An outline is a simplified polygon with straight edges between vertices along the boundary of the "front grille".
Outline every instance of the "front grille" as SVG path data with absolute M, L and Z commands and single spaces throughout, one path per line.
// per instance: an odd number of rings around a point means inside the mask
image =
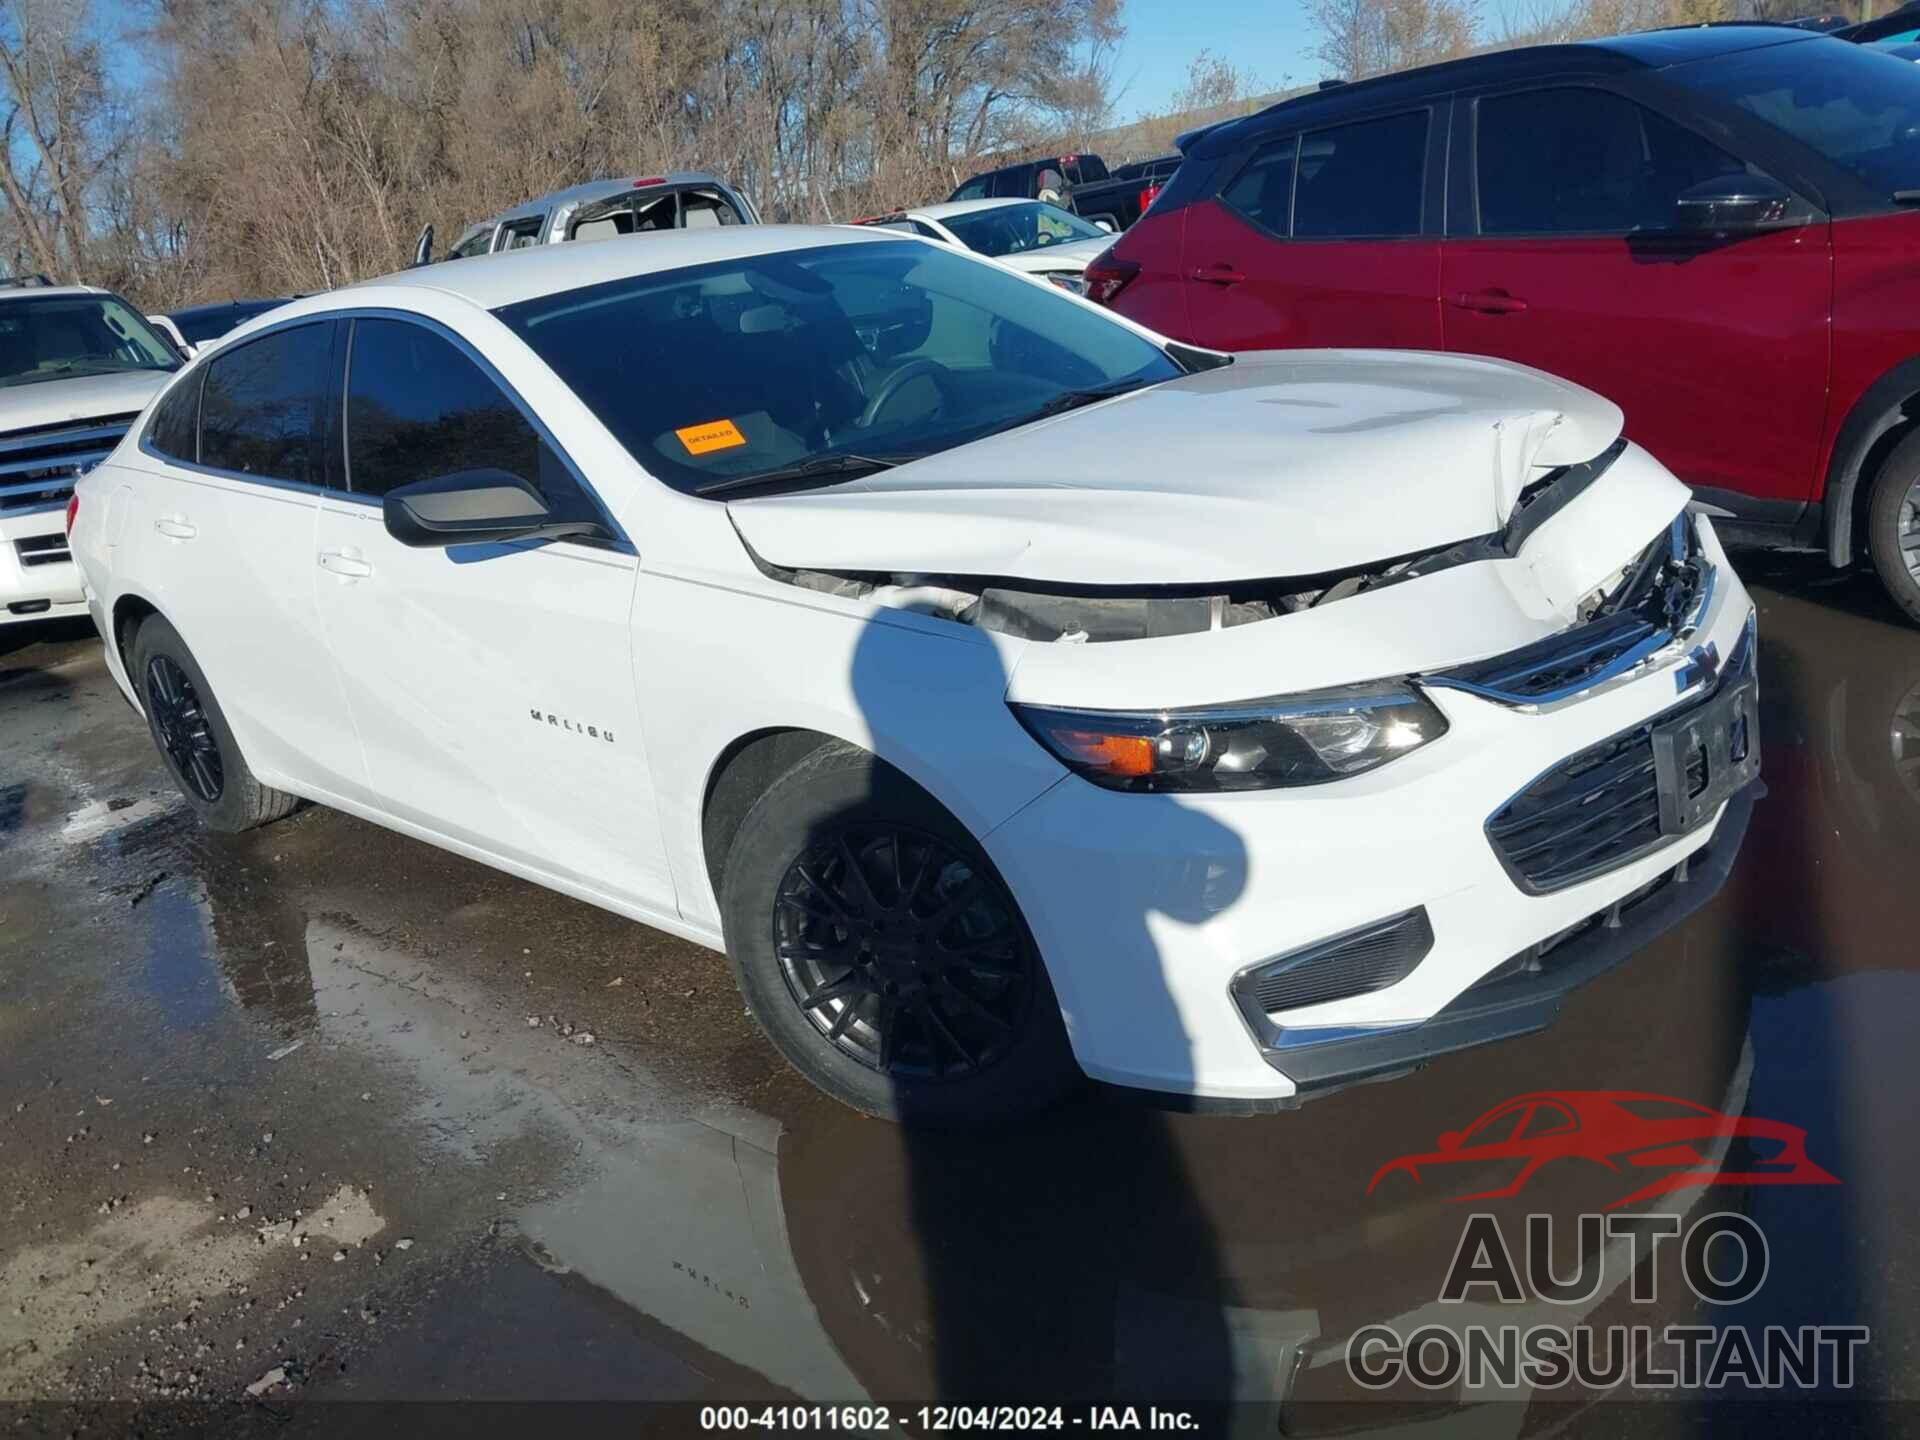
M 61 535 L 45 535 L 24 538 L 14 541 L 20 565 L 25 568 L 66 562 L 71 558 L 66 538 Z
M 119 442 L 136 416 L 130 414 L 103 418 L 80 425 L 65 425 L 12 433 L 0 438 L 0 515 L 63 508 L 72 494 L 75 480 L 107 456 Z
M 1566 888 L 1633 861 L 1671 839 L 1662 830 L 1654 738 L 1654 729 L 1710 702 L 1720 687 L 1711 694 L 1663 714 L 1575 754 L 1536 779 L 1491 817 L 1485 829 L 1499 857 L 1524 888 L 1538 894 Z M 1724 675 L 1722 684 L 1737 683 L 1751 671 L 1751 641 L 1743 641 Z M 1705 755 L 1694 753 L 1687 762 L 1688 793 L 1695 793 L 1708 782 Z
M 1238 978 L 1234 989 L 1263 1015 L 1339 1000 L 1383 989 L 1408 977 L 1432 948 L 1435 939 L 1425 909 L 1415 909 L 1253 967 Z
M 1429 684 L 1460 689 L 1507 704 L 1550 704 L 1627 673 L 1684 632 L 1702 610 L 1712 588 L 1712 567 L 1702 554 L 1696 532 L 1683 513 L 1637 557 L 1618 586 L 1583 624 L 1514 651 L 1425 678 Z

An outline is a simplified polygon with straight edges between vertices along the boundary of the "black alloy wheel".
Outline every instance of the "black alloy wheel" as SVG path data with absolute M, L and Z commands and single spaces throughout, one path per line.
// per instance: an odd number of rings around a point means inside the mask
M 994 878 L 977 872 L 952 846 L 928 833 L 892 823 L 852 823 L 820 835 L 788 867 L 774 897 L 773 946 L 788 991 L 810 1023 L 845 1055 L 881 1075 L 948 1081 L 973 1076 L 999 1061 L 1024 1032 L 1037 960 L 1010 901 Z
M 205 708 L 191 679 L 171 657 L 158 653 L 150 658 L 146 671 L 145 684 L 147 706 L 163 750 L 177 774 L 201 800 L 213 805 L 220 800 L 226 780 L 220 750 Z

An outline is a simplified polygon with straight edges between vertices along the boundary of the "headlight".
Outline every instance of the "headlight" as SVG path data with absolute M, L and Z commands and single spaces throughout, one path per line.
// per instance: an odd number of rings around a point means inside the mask
M 1229 791 L 1317 785 L 1372 770 L 1439 737 L 1448 729 L 1444 715 L 1410 684 L 1399 682 L 1316 692 L 1224 706 L 1169 710 L 1149 713 L 1060 709 L 1015 704 L 1012 708 L 1023 725 L 1070 770 L 1105 788 L 1130 791 Z
M 1081 274 L 1070 272 L 1050 272 L 1045 275 L 1046 279 L 1056 286 L 1075 294 L 1084 294 L 1086 289 L 1084 278 Z

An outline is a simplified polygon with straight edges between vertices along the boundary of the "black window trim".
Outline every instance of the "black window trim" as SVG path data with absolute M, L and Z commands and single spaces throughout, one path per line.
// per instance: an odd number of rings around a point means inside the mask
M 1679 238 L 1684 232 L 1621 229 L 1541 232 L 1491 232 L 1483 230 L 1480 220 L 1478 134 L 1480 101 L 1558 90 L 1593 90 L 1633 103 L 1724 151 L 1743 164 L 1752 164 L 1790 189 L 1810 210 L 1805 225 L 1821 224 L 1831 218 L 1822 189 L 1810 180 L 1807 167 L 1777 146 L 1758 142 L 1757 129 L 1773 134 L 1773 127 L 1737 114 L 1737 107 L 1708 104 L 1683 87 L 1661 85 L 1637 75 L 1564 74 L 1535 76 L 1460 92 L 1456 105 L 1455 129 L 1462 159 L 1448 197 L 1457 207 L 1460 225 L 1455 229 L 1449 214 L 1448 238 L 1505 240 L 1515 242 L 1639 237 L 1650 241 Z M 1779 140 L 1802 149 L 1787 136 Z M 1719 123 L 1703 126 L 1703 117 Z
M 345 443 L 346 377 L 351 345 L 351 322 L 361 319 L 390 319 L 417 325 L 445 339 L 477 365 L 534 428 L 598 514 L 607 537 L 574 537 L 528 544 L 571 544 L 638 557 L 638 552 L 606 504 L 553 433 L 483 354 L 462 336 L 429 316 L 382 307 L 362 306 L 291 317 L 247 336 L 234 347 L 223 345 L 179 372 L 182 384 L 194 384 L 202 391 L 210 362 L 225 353 L 286 329 L 323 322 L 336 326 L 331 354 L 322 432 L 328 455 L 324 471 L 330 481 L 337 472 L 343 487 L 286 480 L 232 471 L 199 463 L 201 397 L 195 399 L 195 458 L 190 461 L 164 454 L 149 443 L 158 405 L 142 429 L 138 449 L 158 463 L 207 476 L 378 509 L 382 498 L 344 489 L 347 481 Z
M 1433 241 L 1443 236 L 1451 128 L 1449 110 L 1451 95 L 1441 93 L 1338 117 L 1319 117 L 1320 123 L 1261 135 L 1251 140 L 1241 162 L 1228 170 L 1212 185 L 1210 198 L 1223 209 L 1267 239 L 1288 244 L 1315 245 L 1360 243 L 1383 244 Z M 1293 234 L 1301 147 L 1309 135 L 1425 112 L 1427 123 L 1423 158 L 1419 226 L 1412 234 L 1316 236 L 1300 237 Z M 1224 200 L 1224 192 L 1263 155 L 1286 143 L 1294 146 L 1294 163 L 1289 196 L 1288 233 L 1282 235 Z
M 497 387 L 545 443 L 579 489 L 607 533 L 605 537 L 566 537 L 560 541 L 530 542 L 572 544 L 637 556 L 637 549 L 613 518 L 610 510 L 557 438 L 500 372 L 475 346 L 451 329 L 419 313 L 374 307 L 329 312 L 331 318 L 348 322 L 349 333 L 338 353 L 333 385 L 338 401 L 336 420 L 341 477 L 345 488 L 325 490 L 326 499 L 347 501 L 363 507 L 380 508 L 384 497 L 353 491 L 347 447 L 349 432 L 346 416 L 353 340 L 351 323 L 364 319 L 380 319 L 412 324 L 447 341 Z

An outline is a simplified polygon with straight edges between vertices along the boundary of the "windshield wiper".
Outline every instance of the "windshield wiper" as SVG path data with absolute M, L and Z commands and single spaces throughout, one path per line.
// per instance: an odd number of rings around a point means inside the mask
M 1014 428 L 1142 388 L 1153 382 L 1134 379 L 1098 387 L 1060 392 L 1015 423 Z
M 792 465 L 765 472 L 721 479 L 696 487 L 692 493 L 701 496 L 716 496 L 759 487 L 764 485 L 803 482 L 830 484 L 879 472 L 921 457 L 914 454 L 901 454 L 889 457 L 837 453 L 817 456 Z

